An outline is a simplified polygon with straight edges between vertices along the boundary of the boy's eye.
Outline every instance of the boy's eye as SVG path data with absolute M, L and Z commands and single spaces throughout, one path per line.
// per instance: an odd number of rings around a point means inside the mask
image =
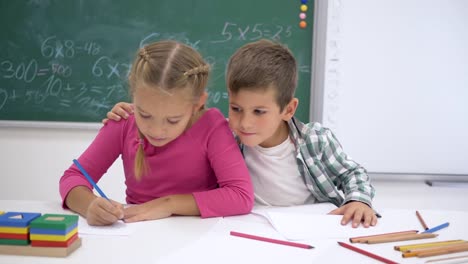
M 266 111 L 264 110 L 259 109 L 255 109 L 254 112 L 255 115 L 261 115 L 266 113 Z

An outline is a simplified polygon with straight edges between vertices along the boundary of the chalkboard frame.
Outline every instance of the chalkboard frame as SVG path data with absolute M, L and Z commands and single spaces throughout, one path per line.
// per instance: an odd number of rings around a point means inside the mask
M 313 53 L 313 29 L 314 5 L 315 1 L 308 1 L 309 10 L 305 12 L 308 16 L 305 20 L 309 24 L 306 29 L 299 29 L 301 1 L 290 3 L 284 8 L 278 8 L 278 3 L 285 3 L 280 0 L 266 1 L 253 4 L 248 1 L 236 3 L 239 5 L 247 5 L 247 4 L 258 11 L 248 11 L 251 13 L 245 17 L 239 16 L 233 16 L 228 18 L 217 26 L 217 38 L 224 37 L 228 34 L 237 34 L 235 43 L 227 45 L 230 51 L 220 51 L 225 55 L 221 63 L 217 61 L 210 61 L 210 56 L 205 56 L 206 49 L 200 48 L 200 51 L 209 62 L 214 64 L 214 70 L 210 82 L 216 82 L 209 84 L 209 91 L 215 93 L 211 98 L 219 98 L 226 100 L 228 93 L 222 92 L 225 88 L 219 88 L 220 84 L 219 79 L 224 85 L 224 70 L 229 56 L 236 49 L 249 41 L 241 39 L 243 34 L 251 34 L 251 40 L 257 37 L 252 36 L 259 29 L 261 23 L 255 23 L 256 16 L 260 10 L 267 14 L 271 13 L 271 17 L 270 24 L 283 26 L 283 33 L 288 30 L 296 32 L 295 34 L 302 34 L 306 31 L 305 38 L 293 39 L 276 39 L 288 46 L 293 52 L 297 59 L 300 73 L 299 79 L 298 94 L 300 102 L 297 114 L 301 120 L 308 121 L 310 113 L 310 103 L 311 83 L 313 68 L 312 51 Z M 89 127 L 88 123 L 96 123 L 106 116 L 105 114 L 115 102 L 123 100 L 107 102 L 105 111 L 101 111 L 99 115 L 94 117 L 94 120 L 69 120 L 60 118 L 57 120 L 23 117 L 18 118 L 9 116 L 2 116 L 0 111 L 0 126 L 12 126 L 53 127 Z M 188 39 L 189 31 L 183 32 L 145 32 L 144 36 L 135 41 L 134 49 L 126 51 L 127 62 L 131 60 L 137 47 L 147 42 L 155 39 L 155 35 L 158 38 L 172 38 L 178 40 L 182 40 L 186 38 L 188 43 L 197 48 L 197 42 Z M 43 52 L 45 46 L 54 42 L 56 44 L 60 42 L 64 51 L 66 47 L 67 36 L 61 36 L 58 34 L 47 34 L 43 33 L 39 38 L 32 39 L 37 42 L 35 47 L 41 46 Z M 25 54 L 20 54 L 20 59 L 24 59 L 23 66 L 24 67 L 31 63 L 32 59 Z M 227 112 L 227 104 L 223 105 L 215 103 L 207 106 L 215 106 L 221 109 L 226 116 Z M 88 53 L 93 52 L 93 45 L 100 44 L 96 42 L 88 41 L 86 50 Z M 15 61 L 11 58 L 7 58 L 13 69 L 18 69 L 20 63 Z M 280 17 L 284 16 L 286 13 L 291 22 L 283 23 Z M 29 3 L 58 3 L 55 1 L 32 1 Z M 112 5 L 117 5 L 127 1 L 112 1 Z M 225 2 L 222 7 L 233 9 L 233 6 L 228 6 Z M 59 66 L 67 66 L 55 63 L 56 70 L 60 70 Z M 189 5 L 195 1 L 181 1 Z M 5 74 L 6 65 L 4 63 L 3 67 L 3 77 Z M 106 56 L 113 59 L 105 53 L 101 58 L 107 59 Z M 4 62 L 5 60 L 5 53 L 0 58 Z M 297 48 L 298 41 L 303 46 Z M 2 87 L 2 79 L 0 79 L 0 90 Z M 38 15 L 31 11 L 32 16 L 37 16 Z M 77 32 L 84 36 L 86 32 Z M 3 7 L 10 4 L 3 2 Z M 167 4 L 170 1 L 159 1 Z M 86 33 L 96 35 L 96 32 Z M 50 84 L 57 79 L 52 79 Z M 219 86 L 211 89 L 211 86 Z M 99 70 L 104 70 L 104 66 Z M 14 7 L 18 4 L 12 4 Z M 5 11 L 9 8 L 3 8 Z M 273 9 L 273 13 L 269 8 Z M 109 68 L 113 65 L 109 64 Z M 5 86 L 13 86 L 9 84 Z M 236 10 L 228 12 L 235 12 Z M 245 23 L 241 22 L 243 19 Z M 163 25 L 169 27 L 173 26 Z M 302 42 L 306 43 L 305 46 Z M 100 1 L 105 3 L 106 1 Z

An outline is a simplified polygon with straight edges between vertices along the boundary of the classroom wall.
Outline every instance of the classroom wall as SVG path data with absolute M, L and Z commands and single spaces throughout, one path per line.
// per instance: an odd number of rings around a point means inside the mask
M 26 128 L 0 127 L 0 166 L 1 170 L 0 199 L 60 201 L 58 186 L 59 180 L 64 171 L 72 164 L 72 160 L 80 155 L 94 138 L 98 130 L 94 129 L 34 128 Z M 123 169 L 121 163 L 117 160 L 100 183 L 101 187 L 111 199 L 123 202 L 125 197 Z
M 86 148 L 98 132 L 98 128 L 93 129 L 59 128 L 43 128 L 31 127 L 27 128 L 17 127 L 0 127 L 0 178 L 0 200 L 32 200 L 55 201 L 60 202 L 58 187 L 59 180 L 64 171 L 72 164 L 72 160 L 80 155 Z M 125 198 L 124 178 L 122 164 L 118 158 L 99 183 L 100 187 L 105 191 L 108 196 L 117 201 L 124 202 Z M 371 178 L 376 186 L 388 186 L 387 181 L 396 182 L 417 181 L 424 185 L 423 180 L 437 180 L 440 176 L 428 175 L 392 175 L 370 174 Z M 445 177 L 444 180 L 456 180 Z

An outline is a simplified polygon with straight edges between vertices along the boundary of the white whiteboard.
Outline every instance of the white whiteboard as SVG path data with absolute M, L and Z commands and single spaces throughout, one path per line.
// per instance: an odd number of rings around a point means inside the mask
M 400 173 L 468 175 L 468 0 L 329 0 L 327 9 L 326 50 L 324 75 L 322 123 L 334 131 L 347 153 L 370 172 L 385 173 Z

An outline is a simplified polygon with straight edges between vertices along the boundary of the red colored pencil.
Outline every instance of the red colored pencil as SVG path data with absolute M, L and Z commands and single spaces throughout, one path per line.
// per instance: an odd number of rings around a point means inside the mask
M 310 249 L 314 248 L 314 247 L 310 245 L 292 242 L 280 240 L 269 238 L 252 235 L 232 231 L 231 230 L 230 235 L 235 236 L 256 240 L 272 243 L 280 244 L 290 246 L 308 249 Z
M 388 259 L 382 257 L 361 249 L 353 246 L 349 244 L 342 242 L 338 242 L 339 245 L 354 251 L 367 256 L 375 259 L 384 263 L 393 264 L 398 264 L 398 263 Z

